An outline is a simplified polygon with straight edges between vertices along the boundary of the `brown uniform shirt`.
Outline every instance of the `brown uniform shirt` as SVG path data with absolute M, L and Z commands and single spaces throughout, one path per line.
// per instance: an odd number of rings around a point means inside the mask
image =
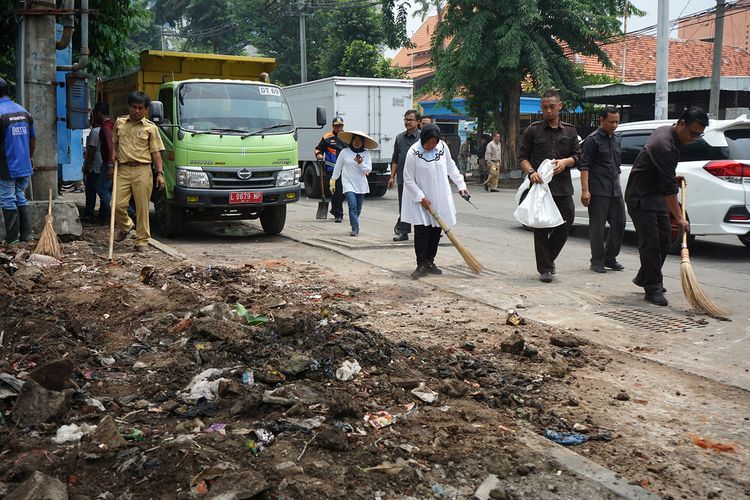
M 532 123 L 524 132 L 521 142 L 519 160 L 527 160 L 534 169 L 538 168 L 545 159 L 561 159 L 572 157 L 575 161 L 574 167 L 580 160 L 581 151 L 575 127 L 568 123 L 559 121 L 558 127 L 552 129 L 546 121 L 538 121 Z M 572 196 L 573 190 L 570 172 L 570 168 L 566 168 L 564 171 L 554 176 L 548 185 L 553 196 Z
M 136 162 L 148 164 L 152 163 L 151 153 L 163 151 L 165 149 L 156 125 L 145 117 L 137 122 L 132 121 L 128 115 L 117 118 L 115 125 L 112 142 L 120 163 Z

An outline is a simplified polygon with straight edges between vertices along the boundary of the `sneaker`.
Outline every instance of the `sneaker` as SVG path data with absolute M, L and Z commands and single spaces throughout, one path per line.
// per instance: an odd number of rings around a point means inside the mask
M 408 234 L 404 233 L 401 233 L 397 234 L 393 237 L 393 241 L 407 241 L 409 238 Z
M 632 279 L 632 283 L 635 285 L 639 287 L 643 287 L 643 285 L 642 283 L 638 281 L 637 277 L 636 277 Z M 663 294 L 667 292 L 667 289 L 662 286 L 661 291 L 662 295 Z
M 590 270 L 595 272 L 598 273 L 606 273 L 606 270 L 604 266 L 603 265 L 599 265 L 593 264 L 590 266 Z
M 443 274 L 442 270 L 437 267 L 434 263 L 429 263 L 427 266 L 427 273 L 435 275 L 439 275 Z
M 411 277 L 415 279 L 426 276 L 428 273 L 428 268 L 427 266 L 423 264 L 419 264 L 414 272 L 411 273 Z
M 540 274 L 540 281 L 544 282 L 545 283 L 549 283 L 553 281 L 553 277 L 551 272 L 545 272 Z
M 668 306 L 668 301 L 665 297 L 663 293 L 646 293 L 644 297 L 646 301 L 659 306 Z
M 352 230 L 350 234 L 350 236 L 355 237 L 357 237 L 359 233 L 359 231 L 357 230 Z
M 615 271 L 622 271 L 626 268 L 622 264 L 616 261 L 606 263 L 605 261 L 604 267 L 609 268 Z
M 497 189 L 490 189 L 490 192 L 499 192 L 499 190 Z
M 335 223 L 342 223 L 343 218 L 341 217 L 335 217 L 334 220 Z
M 127 231 L 120 230 L 119 229 L 114 238 L 115 242 L 121 242 L 125 240 L 128 236 L 130 232 L 131 231 Z

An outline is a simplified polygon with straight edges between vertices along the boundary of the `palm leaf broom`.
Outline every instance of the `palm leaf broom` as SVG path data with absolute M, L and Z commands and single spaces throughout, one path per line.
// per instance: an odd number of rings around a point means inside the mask
M 49 199 L 48 206 L 48 212 L 45 218 L 45 223 L 41 234 L 35 248 L 34 253 L 53 257 L 58 260 L 62 260 L 62 253 L 59 240 L 53 226 L 52 201 L 52 190 L 50 187 L 48 195 Z
M 430 204 L 428 204 L 428 210 L 432 216 L 438 223 L 469 267 L 475 274 L 479 274 L 483 270 L 483 266 L 459 240 L 455 234 L 447 226 L 442 219 Z
M 687 245 L 687 231 L 683 231 L 681 249 L 680 275 L 683 292 L 688 302 L 693 309 L 703 312 L 714 317 L 723 317 L 727 313 L 711 302 L 702 290 L 694 273 L 690 262 L 689 251 Z M 684 178 L 681 183 L 682 197 L 682 212 L 683 220 L 686 216 L 686 184 Z

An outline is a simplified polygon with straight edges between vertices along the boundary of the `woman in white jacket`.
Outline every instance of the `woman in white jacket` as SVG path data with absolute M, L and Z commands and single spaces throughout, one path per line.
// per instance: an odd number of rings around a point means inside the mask
M 343 131 L 338 133 L 338 138 L 350 146 L 339 153 L 329 185 L 332 193 L 335 189 L 336 180 L 341 176 L 343 193 L 348 205 L 348 210 L 351 229 L 351 236 L 358 236 L 360 229 L 359 217 L 362 211 L 365 194 L 370 192 L 367 177 L 372 170 L 372 164 L 370 154 L 366 149 L 377 149 L 378 143 L 362 132 L 356 131 Z
M 448 177 L 455 183 L 461 194 L 468 193 L 464 179 L 452 158 L 447 144 L 440 139 L 440 130 L 436 124 L 427 124 L 421 130 L 420 141 L 411 146 L 407 154 L 404 169 L 404 193 L 401 210 L 401 220 L 414 225 L 414 240 L 417 268 L 410 276 L 417 278 L 430 274 L 439 275 L 443 272 L 434 264 L 442 229 L 428 211 L 430 204 L 450 229 L 456 224 L 456 211 Z

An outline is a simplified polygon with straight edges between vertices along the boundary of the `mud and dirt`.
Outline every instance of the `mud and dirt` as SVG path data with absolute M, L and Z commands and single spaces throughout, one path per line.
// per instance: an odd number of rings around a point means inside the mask
M 499 478 L 491 498 L 610 498 L 612 493 L 581 479 L 562 464 L 530 452 L 519 441 L 520 432 L 573 432 L 592 438 L 573 450 L 621 474 L 625 480 L 666 498 L 748 497 L 748 394 L 579 340 L 575 331 L 564 331 L 531 321 L 517 326 L 506 324 L 506 313 L 479 305 L 429 286 L 427 281 L 409 281 L 359 266 L 330 268 L 286 259 L 238 259 L 214 255 L 199 261 L 180 261 L 154 250 L 143 256 L 118 245 L 115 262 L 106 261 L 105 228 L 87 225 L 83 241 L 65 244 L 62 264 L 42 268 L 25 264 L 29 248 L 0 247 L 0 311 L 0 372 L 26 384 L 17 390 L 0 378 L 0 494 L 11 498 L 37 470 L 63 482 L 71 498 L 470 498 L 489 474 Z M 99 426 L 76 441 L 59 442 L 61 425 Z M 356 361 L 362 369 L 349 380 L 338 380 L 337 371 L 345 361 Z

